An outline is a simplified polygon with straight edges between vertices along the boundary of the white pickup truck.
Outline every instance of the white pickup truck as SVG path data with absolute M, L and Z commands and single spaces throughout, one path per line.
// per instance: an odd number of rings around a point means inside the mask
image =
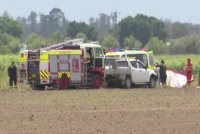
M 148 85 L 149 88 L 155 88 L 156 84 L 157 75 L 156 75 L 155 71 L 146 67 L 145 66 L 141 61 L 133 59 L 122 59 L 118 60 L 112 59 L 105 59 L 105 79 L 107 83 L 108 88 L 109 87 L 118 85 L 119 86 L 123 85 L 127 88 L 131 88 L 133 84 L 134 85 Z

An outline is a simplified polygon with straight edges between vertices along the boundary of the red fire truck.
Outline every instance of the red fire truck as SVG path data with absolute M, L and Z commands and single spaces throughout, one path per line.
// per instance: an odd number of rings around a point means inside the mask
M 46 86 L 61 89 L 68 89 L 74 87 L 83 87 L 100 88 L 104 79 L 104 55 L 102 49 L 100 45 L 96 43 L 83 43 L 83 39 L 76 39 L 46 47 L 36 50 L 29 50 L 27 57 L 27 74 L 28 84 L 35 88 L 40 89 L 45 89 Z

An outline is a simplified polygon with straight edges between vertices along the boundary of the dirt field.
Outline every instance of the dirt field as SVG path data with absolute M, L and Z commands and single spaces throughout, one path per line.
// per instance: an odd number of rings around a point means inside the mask
M 14 134 L 12 133 L 25 134 L 29 133 L 36 134 L 46 134 L 44 133 L 53 134 L 121 134 L 199 134 L 200 130 L 200 89 L 133 89 L 129 90 L 117 89 L 103 89 L 99 90 L 79 90 L 57 91 L 4 91 L 0 92 L 0 133 L 5 134 Z

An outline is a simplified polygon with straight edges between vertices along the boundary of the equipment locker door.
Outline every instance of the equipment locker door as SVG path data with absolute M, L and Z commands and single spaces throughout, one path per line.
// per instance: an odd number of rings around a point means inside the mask
M 57 71 L 58 73 L 58 59 L 57 55 L 51 55 L 49 56 L 50 64 L 50 73 L 52 78 L 57 78 L 57 73 L 58 75 Z
M 39 82 L 40 81 L 39 66 L 39 61 L 28 61 L 28 71 L 27 69 L 28 73 L 28 81 L 31 82 L 37 82 L 35 81 Z
M 59 71 L 69 71 L 69 55 L 59 55 Z
M 71 65 L 70 63 L 71 73 L 71 79 L 72 81 L 80 83 L 82 78 L 82 68 L 81 59 L 81 55 L 71 55 L 70 57 Z

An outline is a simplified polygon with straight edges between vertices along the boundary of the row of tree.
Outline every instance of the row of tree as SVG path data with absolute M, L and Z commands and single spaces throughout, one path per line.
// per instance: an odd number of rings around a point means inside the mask
M 12 18 L 6 17 L 2 16 L 4 17 L 0 17 L 0 53 L 2 54 L 13 53 L 17 53 L 19 50 L 21 42 L 20 41 L 21 36 L 23 32 L 21 25 L 16 21 L 15 22 Z
M 102 44 L 104 48 L 111 48 L 115 47 L 128 48 L 139 48 L 146 47 L 154 50 L 156 54 L 176 54 L 199 53 L 200 51 L 199 49 L 200 43 L 199 39 L 200 35 L 200 25 L 189 24 L 189 23 L 172 22 L 168 20 L 161 20 L 154 17 L 150 17 L 142 14 L 139 14 L 134 17 L 130 16 L 126 17 L 118 22 L 118 12 L 114 12 L 109 15 L 107 14 L 101 13 L 98 18 L 89 17 L 89 23 L 72 21 L 67 20 L 63 12 L 58 8 L 54 8 L 47 14 L 38 14 L 35 12 L 31 12 L 27 18 L 23 17 L 19 17 L 15 20 L 6 12 L 0 18 L 0 53 L 17 53 L 20 47 L 25 47 L 21 44 L 26 44 L 27 48 L 30 49 L 41 47 L 41 45 L 46 45 L 55 43 L 72 38 L 85 38 L 85 41 L 93 41 L 98 40 Z

